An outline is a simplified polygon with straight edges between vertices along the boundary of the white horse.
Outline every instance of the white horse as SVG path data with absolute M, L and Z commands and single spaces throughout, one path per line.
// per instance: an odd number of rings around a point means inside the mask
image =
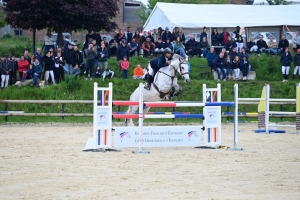
M 170 65 L 162 68 L 155 74 L 154 80 L 149 91 L 143 88 L 143 102 L 152 102 L 159 101 L 163 99 L 170 100 L 173 96 L 177 96 L 182 92 L 182 87 L 178 85 L 177 81 L 176 72 L 180 74 L 183 79 L 185 83 L 189 83 L 190 81 L 188 69 L 188 62 L 178 55 L 174 54 Z M 130 101 L 139 101 L 139 87 L 130 95 Z M 129 106 L 128 110 L 127 110 L 126 114 L 135 114 L 139 106 Z M 148 107 L 142 110 L 145 115 L 149 111 L 151 107 Z M 125 124 L 126 126 L 132 120 L 130 119 L 126 119 Z

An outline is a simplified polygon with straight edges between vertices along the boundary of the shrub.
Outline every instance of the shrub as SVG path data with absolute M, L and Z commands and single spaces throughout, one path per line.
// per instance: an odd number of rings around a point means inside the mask
M 4 39 L 8 39 L 12 38 L 12 35 L 10 34 L 5 34 L 5 36 L 4 34 L 2 38 Z
M 65 84 L 66 89 L 70 92 L 74 92 L 80 90 L 82 87 L 82 79 L 78 78 L 80 77 L 77 78 L 73 76 L 65 76 L 65 81 L 62 83 Z

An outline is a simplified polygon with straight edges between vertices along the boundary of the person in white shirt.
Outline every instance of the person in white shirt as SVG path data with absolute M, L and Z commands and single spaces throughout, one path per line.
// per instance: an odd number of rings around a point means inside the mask
M 50 48 L 53 48 L 54 50 L 54 45 L 55 39 L 53 35 L 52 33 L 51 35 L 51 30 L 49 29 L 48 28 L 47 33 L 44 37 L 45 52 L 48 52 Z
M 114 72 L 110 70 L 108 68 L 106 69 L 105 70 L 102 75 L 103 79 L 103 83 L 105 79 L 106 78 L 113 78 L 114 74 Z

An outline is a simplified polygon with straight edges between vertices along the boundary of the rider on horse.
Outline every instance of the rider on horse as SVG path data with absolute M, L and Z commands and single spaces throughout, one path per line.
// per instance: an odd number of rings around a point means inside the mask
M 160 68 L 165 67 L 170 65 L 172 58 L 172 52 L 170 48 L 166 48 L 163 52 L 163 55 L 154 59 L 149 62 L 149 74 L 147 78 L 147 82 L 146 82 L 144 87 L 146 90 L 150 90 L 151 84 L 155 75 L 159 70 Z

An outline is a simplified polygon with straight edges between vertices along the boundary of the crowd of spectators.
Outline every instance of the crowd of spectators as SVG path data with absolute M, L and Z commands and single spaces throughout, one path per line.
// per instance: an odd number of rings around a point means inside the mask
M 136 31 L 132 33 L 129 26 L 125 32 L 120 29 L 109 43 L 106 37 L 102 37 L 98 32 L 89 30 L 81 52 L 67 35 L 62 46 L 58 46 L 54 51 L 53 35 L 49 29 L 45 37 L 44 54 L 41 48 L 37 48 L 36 52 L 29 58 L 29 52 L 25 51 L 23 55 L 17 60 L 14 55 L 8 56 L 6 54 L 0 64 L 1 80 L 1 89 L 6 88 L 8 84 L 13 85 L 17 80 L 17 73 L 20 81 L 24 81 L 27 79 L 32 79 L 31 85 L 39 87 L 38 80 L 44 79 L 47 87 L 50 83 L 56 84 L 64 80 L 65 75 L 78 77 L 82 71 L 87 79 L 98 78 L 102 78 L 103 82 L 107 78 L 112 78 L 116 75 L 112 70 L 108 69 L 108 58 L 115 56 L 119 64 L 117 72 L 117 77 L 128 78 L 128 70 L 130 70 L 130 57 L 135 56 L 141 56 L 149 58 L 162 54 L 165 48 L 169 48 L 175 53 L 179 54 L 185 58 L 196 56 L 206 58 L 211 69 L 217 72 L 219 81 L 222 75 L 223 80 L 233 79 L 233 73 L 237 79 L 242 71 L 243 80 L 246 80 L 248 72 L 252 68 L 248 59 L 250 53 L 273 55 L 281 55 L 283 82 L 287 81 L 291 63 L 294 62 L 295 67 L 293 79 L 298 71 L 300 76 L 300 51 L 299 49 L 293 59 L 288 49 L 289 42 L 284 35 L 277 44 L 271 36 L 267 44 L 262 35 L 256 43 L 250 36 L 249 42 L 245 42 L 245 47 L 240 27 L 237 26 L 232 38 L 225 27 L 220 34 L 215 27 L 211 34 L 211 46 L 208 41 L 208 34 L 205 26 L 200 36 L 200 41 L 197 42 L 194 35 L 190 35 L 190 39 L 186 41 L 185 36 L 181 28 L 174 28 L 172 32 L 166 26 L 164 31 L 161 27 L 152 31 L 140 33 Z M 133 79 L 145 79 L 148 73 L 147 68 L 143 69 L 139 63 L 133 70 L 134 74 Z M 297 35 L 292 40 L 300 50 L 300 28 Z

